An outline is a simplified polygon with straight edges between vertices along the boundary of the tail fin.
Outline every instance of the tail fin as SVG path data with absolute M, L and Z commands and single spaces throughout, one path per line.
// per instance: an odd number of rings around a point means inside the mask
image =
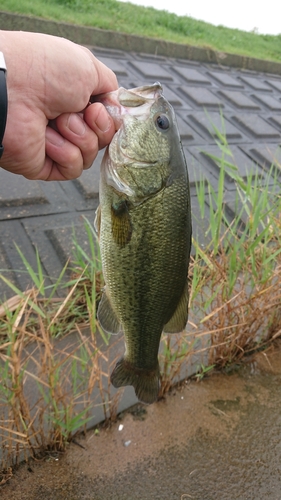
M 143 403 L 150 404 L 156 401 L 158 397 L 160 383 L 159 380 L 159 367 L 158 363 L 155 370 L 145 370 L 136 368 L 123 358 L 121 358 L 117 363 L 110 377 L 112 385 L 117 388 L 124 386 L 131 385 L 134 387 L 137 398 Z

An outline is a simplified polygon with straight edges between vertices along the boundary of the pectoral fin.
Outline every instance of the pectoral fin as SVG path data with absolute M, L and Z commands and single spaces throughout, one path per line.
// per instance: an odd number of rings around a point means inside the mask
M 169 322 L 165 324 L 163 332 L 171 334 L 179 333 L 184 330 L 188 319 L 188 304 L 189 300 L 188 287 L 188 282 L 186 282 L 182 295 L 175 311 Z
M 102 328 L 106 333 L 113 334 L 118 334 L 121 330 L 121 326 L 119 321 L 115 313 L 112 308 L 110 301 L 107 296 L 105 291 L 104 291 L 100 302 L 98 307 L 97 316 L 99 322 Z
M 123 247 L 130 241 L 132 233 L 132 227 L 128 207 L 126 201 L 122 201 L 117 205 L 111 207 L 112 232 L 114 240 L 117 244 Z

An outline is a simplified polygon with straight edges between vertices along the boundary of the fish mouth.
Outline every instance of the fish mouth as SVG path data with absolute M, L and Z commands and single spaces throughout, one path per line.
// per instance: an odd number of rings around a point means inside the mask
M 159 82 L 155 82 L 154 84 L 137 87 L 128 90 L 123 87 L 119 87 L 117 90 L 110 92 L 89 97 L 91 103 L 100 102 L 104 104 L 110 101 L 115 104 L 119 104 L 128 107 L 137 107 L 143 104 L 148 100 L 155 100 L 163 94 L 163 90 L 162 86 Z
M 124 114 L 130 114 L 134 116 L 138 116 L 138 118 L 145 119 L 148 112 L 152 104 L 164 93 L 161 85 L 158 81 L 153 84 L 137 87 L 129 90 L 122 87 L 115 91 L 91 97 L 90 102 L 101 102 L 105 107 L 113 119 L 115 124 L 116 132 L 121 127 Z
M 158 82 L 156 82 L 152 85 L 148 85 L 134 88 L 129 90 L 122 88 L 120 89 L 119 98 L 119 102 L 122 106 L 130 108 L 131 107 L 138 107 L 144 104 L 148 101 L 154 101 L 162 95 L 163 91 L 161 84 Z

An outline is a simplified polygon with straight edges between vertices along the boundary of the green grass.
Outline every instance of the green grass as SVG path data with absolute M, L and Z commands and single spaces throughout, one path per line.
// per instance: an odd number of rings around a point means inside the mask
M 217 26 L 185 16 L 177 16 L 164 11 L 158 11 L 153 8 L 147 8 L 113 0 L 20 0 L 1 0 L 1 10 L 37 16 L 47 19 L 93 27 L 161 39 L 178 43 L 194 45 L 221 51 L 274 61 L 281 61 L 281 34 L 275 36 L 244 32 L 240 30 Z

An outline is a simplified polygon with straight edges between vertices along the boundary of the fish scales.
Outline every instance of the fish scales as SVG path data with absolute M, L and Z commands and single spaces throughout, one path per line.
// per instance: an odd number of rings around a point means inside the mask
M 98 317 L 103 328 L 113 334 L 123 329 L 126 349 L 124 357 L 117 364 L 111 376 L 112 383 L 117 387 L 125 385 L 133 385 L 138 398 L 145 403 L 151 403 L 157 399 L 159 388 L 159 374 L 158 353 L 160 340 L 163 329 L 174 333 L 183 329 L 187 319 L 188 294 L 187 279 L 191 239 L 191 223 L 189 187 L 187 170 L 175 122 L 170 123 L 174 118 L 173 111 L 161 95 L 158 85 L 152 89 L 157 96 L 155 101 L 169 117 L 169 126 L 173 127 L 170 138 L 166 135 L 161 146 L 161 131 L 154 131 L 155 126 L 154 119 L 158 107 L 150 103 L 149 128 L 144 130 L 144 118 L 140 119 L 140 128 L 127 116 L 128 124 L 121 125 L 107 152 L 101 169 L 100 204 L 97 223 L 99 234 L 103 269 L 106 286 L 98 311 Z M 119 153 L 122 148 L 135 157 L 129 161 Z M 129 92 L 142 92 L 138 88 Z M 121 177 L 111 180 L 116 174 Z M 142 165 L 150 160 L 151 164 Z M 144 144 L 148 144 L 144 152 Z
M 127 338 L 128 352 L 133 363 L 144 368 L 155 366 L 155 349 L 158 353 L 159 339 L 163 329 L 163 325 L 168 321 L 182 293 L 186 280 L 186 269 L 183 263 L 186 256 L 186 241 L 184 241 L 184 226 L 182 229 L 182 241 L 175 237 L 181 231 L 180 227 L 181 223 L 180 219 L 176 221 L 172 220 L 165 204 L 165 197 L 173 195 L 175 209 L 185 195 L 180 196 L 180 187 L 176 183 L 165 193 L 160 193 L 156 197 L 135 209 L 131 214 L 131 218 L 134 232 L 130 242 L 122 249 L 109 235 L 112 228 L 101 225 L 101 234 L 104 239 L 101 243 L 103 247 L 103 258 L 106 263 L 104 273 L 105 281 L 110 290 L 110 296 L 112 304 L 124 326 L 124 334 L 131 331 L 135 331 L 135 335 Z M 155 344 L 153 352 L 145 347 Z M 158 337 L 151 336 L 151 330 L 158 333 Z M 171 302 L 171 289 L 175 290 Z

